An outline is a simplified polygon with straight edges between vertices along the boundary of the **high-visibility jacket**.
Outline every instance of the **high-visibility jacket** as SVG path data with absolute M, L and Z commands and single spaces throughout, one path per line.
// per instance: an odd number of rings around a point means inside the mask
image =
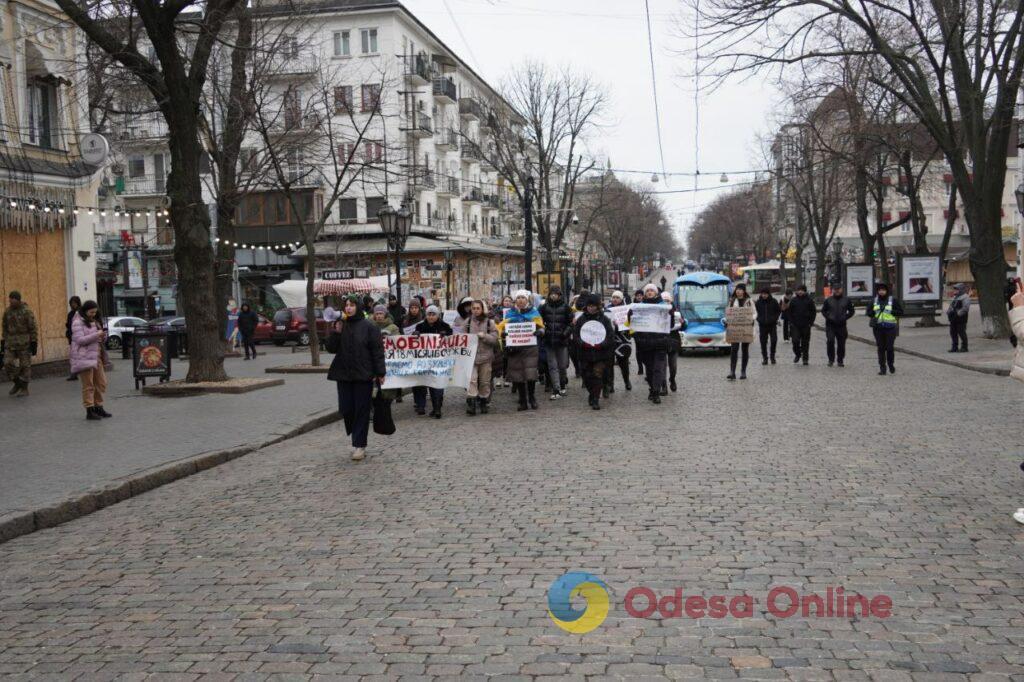
M 897 318 L 893 311 L 893 299 L 890 295 L 883 305 L 877 296 L 873 303 L 873 314 L 878 326 L 887 327 L 895 327 L 897 324 Z

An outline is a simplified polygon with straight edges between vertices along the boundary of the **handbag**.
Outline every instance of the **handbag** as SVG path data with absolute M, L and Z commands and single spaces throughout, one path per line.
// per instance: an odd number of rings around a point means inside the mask
M 379 383 L 378 382 L 375 394 L 372 400 L 373 416 L 373 429 L 374 433 L 387 436 L 392 435 L 396 432 L 396 427 L 393 419 L 391 407 L 391 400 L 385 397 Z

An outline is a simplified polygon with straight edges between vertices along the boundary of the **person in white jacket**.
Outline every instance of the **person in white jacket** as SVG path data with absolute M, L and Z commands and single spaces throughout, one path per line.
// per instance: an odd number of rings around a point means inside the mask
M 1016 285 L 1016 291 L 1010 299 L 1012 307 L 1008 314 L 1013 333 L 1020 340 L 1024 340 L 1024 287 L 1018 279 Z M 1024 342 L 1019 342 L 1015 350 L 1015 354 L 1010 374 L 1011 377 L 1024 382 Z M 1013 517 L 1019 523 L 1024 524 L 1024 506 L 1016 511 Z M 1020 466 L 1024 469 L 1024 463 Z

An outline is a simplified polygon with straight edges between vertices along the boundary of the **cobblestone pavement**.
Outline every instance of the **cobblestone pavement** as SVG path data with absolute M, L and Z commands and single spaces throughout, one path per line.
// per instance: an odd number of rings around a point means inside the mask
M 421 677 L 699 678 L 933 680 L 1024 680 L 1024 529 L 1009 517 L 1023 503 L 1020 383 L 901 356 L 896 377 L 877 377 L 867 346 L 851 344 L 848 368 L 829 370 L 821 360 L 823 335 L 815 333 L 812 367 L 755 365 L 747 382 L 726 383 L 723 358 L 682 359 L 683 391 L 655 408 L 638 391 L 616 394 L 602 412 L 589 411 L 579 389 L 534 413 L 516 414 L 506 390 L 489 417 L 467 418 L 454 398 L 443 421 L 412 417 L 410 403 L 401 404 L 398 435 L 373 439 L 368 460 L 353 465 L 339 427 L 326 427 L 259 456 L 247 456 L 61 526 L 0 544 L 0 675 L 95 679 L 192 678 Z M 766 590 L 781 585 L 821 593 L 828 585 L 893 599 L 890 618 L 777 618 L 765 613 Z M 611 588 L 611 613 L 602 626 L 585 635 L 564 634 L 546 615 L 546 594 L 552 581 L 571 569 L 595 573 Z M 687 595 L 749 594 L 757 600 L 752 618 L 630 618 L 623 605 L 632 586 L 647 586 L 662 595 L 681 585 Z

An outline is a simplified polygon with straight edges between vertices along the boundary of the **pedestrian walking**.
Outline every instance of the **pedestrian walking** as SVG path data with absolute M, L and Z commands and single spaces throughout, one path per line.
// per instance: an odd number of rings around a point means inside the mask
M 611 363 L 616 342 L 614 327 L 602 310 L 600 297 L 595 294 L 589 294 L 581 297 L 578 303 L 582 308 L 582 314 L 573 322 L 572 335 L 577 343 L 581 371 L 588 394 L 588 404 L 595 410 L 600 410 L 600 400 L 605 384 L 606 371 Z
M 508 347 L 506 343 L 507 367 L 507 379 L 512 382 L 513 388 L 519 397 L 518 411 L 530 409 L 536 410 L 538 406 L 535 395 L 538 376 L 539 349 L 538 345 Z M 544 323 L 537 308 L 532 305 L 532 293 L 524 289 L 516 292 L 514 299 L 514 307 L 507 311 L 504 318 L 498 325 L 499 334 L 505 339 L 505 328 L 509 323 L 531 322 L 536 325 L 535 335 L 540 339 L 545 335 Z
M 640 353 L 638 347 L 636 354 L 636 358 L 638 369 L 638 375 L 645 375 L 642 354 Z M 640 303 L 644 302 L 644 294 L 643 290 L 637 290 L 633 296 L 633 303 Z
M 631 392 L 630 369 L 630 358 L 632 354 L 632 345 L 628 336 L 628 328 L 614 324 L 616 343 L 613 352 L 613 361 L 608 363 L 606 371 L 606 384 L 609 393 L 615 393 L 615 365 L 619 367 L 625 389 Z M 617 290 L 612 293 L 609 304 L 605 307 L 606 312 L 615 307 L 619 307 L 626 304 L 623 293 Z
M 1011 308 L 1009 312 L 1009 320 L 1013 334 L 1020 339 L 1024 339 L 1024 287 L 1018 279 L 1013 282 L 1015 291 L 1009 298 L 1009 304 Z M 1010 372 L 1010 376 L 1020 381 L 1024 381 L 1024 344 L 1018 343 L 1015 349 L 1013 364 Z M 1024 506 L 1014 513 L 1013 518 L 1019 523 L 1024 524 Z M 1020 468 L 1024 471 L 1024 462 Z
M 104 396 L 107 386 L 106 369 L 108 362 L 105 345 L 106 335 L 96 302 L 91 300 L 84 302 L 72 322 L 72 339 L 69 354 L 70 371 L 77 376 L 81 383 L 83 406 L 85 407 L 87 420 L 98 420 L 114 416 L 104 409 Z
M 949 324 L 949 331 L 952 343 L 949 352 L 954 353 L 959 352 L 968 353 L 967 326 L 971 300 L 967 284 L 959 283 L 954 286 L 955 295 L 947 309 L 946 313 Z
M 14 290 L 9 293 L 7 306 L 2 319 L 2 340 L 0 340 L 0 348 L 3 352 L 5 373 L 13 384 L 9 394 L 18 397 L 25 397 L 29 395 L 29 385 L 31 378 L 31 360 L 38 350 L 38 327 L 34 316 L 28 305 L 24 303 L 20 291 Z
M 77 312 L 81 307 L 82 303 L 80 298 L 76 295 L 69 298 L 69 311 L 66 317 L 66 330 L 65 335 L 70 348 L 72 337 L 72 323 Z M 77 381 L 78 379 L 74 373 L 69 371 L 69 375 L 66 381 Z
M 879 367 L 879 375 L 886 376 L 886 369 L 890 374 L 895 374 L 894 359 L 894 344 L 899 332 L 899 319 L 904 314 L 900 302 L 895 300 L 890 294 L 888 284 L 879 281 L 876 285 L 876 293 L 867 310 L 876 343 Z
M 638 362 L 645 368 L 645 375 L 649 388 L 649 394 L 648 399 L 657 404 L 661 403 L 660 395 L 662 384 L 665 378 L 665 368 L 667 351 L 668 333 L 650 332 L 632 332 L 632 336 L 635 343 Z M 661 299 L 656 285 L 650 283 L 644 287 L 642 303 L 658 305 L 664 305 Z M 628 318 L 631 322 L 634 310 L 630 310 Z
M 399 302 L 396 295 L 390 294 L 388 298 L 388 302 L 387 311 L 392 320 L 396 325 L 400 325 L 404 319 L 406 314 L 406 310 Z
M 238 314 L 237 325 L 238 332 L 240 336 L 244 350 L 244 360 L 256 359 L 257 354 L 255 340 L 255 332 L 259 322 L 258 314 L 253 311 L 248 303 L 243 303 Z
M 413 387 L 414 404 L 415 414 L 422 415 L 426 414 L 426 401 L 429 392 L 431 407 L 430 417 L 441 420 L 444 395 L 444 389 L 422 386 Z M 442 336 L 450 336 L 454 333 L 452 327 L 443 321 L 439 307 L 431 304 L 426 310 L 426 319 L 415 327 L 415 335 L 425 335 L 430 334 Z
M 1017 294 L 1018 284 L 1017 278 L 1008 278 L 1007 283 L 1004 289 L 1004 298 L 1009 312 L 1014 309 L 1013 298 Z M 1011 331 L 1009 341 L 1012 347 L 1016 348 L 1018 345 L 1017 335 Z
M 539 312 L 544 323 L 544 331 L 543 342 L 547 364 L 546 369 L 549 383 L 550 399 L 555 400 L 565 395 L 568 383 L 569 347 L 574 317 L 573 309 L 563 300 L 561 288 L 553 285 L 549 290 L 546 300 L 540 307 Z
M 345 424 L 346 434 L 350 435 L 353 449 L 351 458 L 354 462 L 365 459 L 371 413 L 373 389 L 384 381 L 386 370 L 382 337 L 379 328 L 367 319 L 358 298 L 353 295 L 344 301 L 341 320 L 335 323 L 326 343 L 327 351 L 334 354 L 327 378 L 337 384 L 339 411 Z
M 477 408 L 481 414 L 488 414 L 491 391 L 493 362 L 498 343 L 497 324 L 489 317 L 486 303 L 481 300 L 475 300 L 471 306 L 471 314 L 466 333 L 477 336 L 477 352 L 469 385 L 467 391 L 467 414 L 473 416 L 477 414 Z
M 736 380 L 736 371 L 737 361 L 741 360 L 741 371 L 739 379 L 743 380 L 747 379 L 746 372 L 749 360 L 749 351 L 750 341 L 742 340 L 748 337 L 752 340 L 753 330 L 753 319 L 750 328 L 746 329 L 747 325 L 743 325 L 744 329 L 737 329 L 727 328 L 727 341 L 731 338 L 738 340 L 730 342 L 730 371 L 726 378 L 731 381 Z M 752 308 L 753 306 L 744 283 L 737 283 L 734 288 L 728 304 L 729 308 Z
M 451 325 L 453 333 L 465 333 L 468 326 L 470 315 L 470 309 L 474 299 L 468 296 L 463 298 L 457 306 L 456 311 L 457 313 Z
M 685 327 L 685 321 L 675 306 L 671 294 L 665 290 L 661 294 L 662 301 L 666 303 L 672 307 L 670 329 L 667 348 L 666 360 L 668 384 L 662 383 L 661 395 L 665 396 L 670 391 L 677 392 L 677 374 L 678 358 L 681 346 L 681 332 Z
M 414 297 L 409 303 L 407 312 L 401 320 L 396 322 L 400 327 L 403 332 L 411 327 L 414 327 L 426 319 L 422 303 L 419 299 Z
M 780 307 L 782 324 L 783 338 L 784 341 L 789 341 L 791 338 L 791 327 L 788 314 L 789 304 L 793 297 L 793 292 L 791 289 L 787 289 L 783 297 Z
M 794 354 L 794 364 L 802 361 L 803 365 L 809 365 L 809 348 L 811 329 L 817 315 L 817 310 L 813 299 L 809 296 L 805 285 L 798 285 L 795 296 L 789 302 L 787 309 Z
M 826 348 L 829 368 L 837 362 L 839 367 L 843 367 L 846 353 L 846 344 L 848 337 L 847 321 L 855 315 L 855 310 L 852 302 L 845 294 L 843 287 L 840 283 L 834 287 L 832 295 L 826 298 L 822 306 L 821 313 L 825 321 L 826 331 Z
M 759 340 L 762 359 L 762 365 L 776 364 L 776 354 L 778 338 L 777 327 L 782 313 L 780 303 L 772 296 L 769 287 L 763 287 L 760 291 L 758 298 L 754 303 L 759 334 Z

